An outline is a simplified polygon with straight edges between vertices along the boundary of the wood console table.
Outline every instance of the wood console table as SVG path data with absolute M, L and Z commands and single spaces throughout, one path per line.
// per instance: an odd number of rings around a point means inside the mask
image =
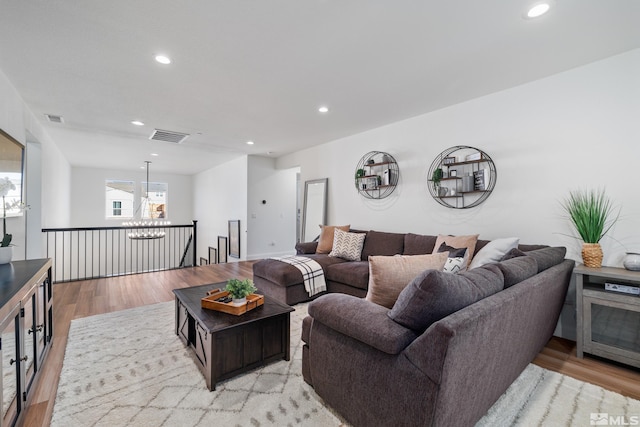
M 22 424 L 22 418 L 31 399 L 35 385 L 52 342 L 53 334 L 53 317 L 51 267 L 52 263 L 50 259 L 36 259 L 38 260 L 17 261 L 7 264 L 0 265 L 0 400 L 3 409 L 0 415 L 0 427 L 8 427 Z
M 640 367 L 640 296 L 605 290 L 605 283 L 611 283 L 636 287 L 640 287 L 640 273 L 612 267 L 590 268 L 579 265 L 573 270 L 576 276 L 577 338 L 577 357 L 582 358 L 584 353 L 588 353 L 624 363 L 636 367 Z

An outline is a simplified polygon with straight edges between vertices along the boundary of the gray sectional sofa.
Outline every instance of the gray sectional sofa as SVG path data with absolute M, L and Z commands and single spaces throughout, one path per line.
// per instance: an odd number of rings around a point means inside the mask
M 430 254 L 433 250 L 438 236 L 413 234 L 409 233 L 393 233 L 387 232 L 351 230 L 353 232 L 366 233 L 360 261 L 346 261 L 340 258 L 331 257 L 326 254 L 316 254 L 317 242 L 299 243 L 295 246 L 297 254 L 314 259 L 321 265 L 324 271 L 327 288 L 327 293 L 342 293 L 360 297 L 366 297 L 369 278 L 369 270 L 368 257 L 378 255 L 389 256 L 398 254 L 411 255 Z M 304 287 L 302 275 L 298 269 L 288 264 L 272 259 L 265 259 L 254 263 L 253 268 L 253 280 L 259 291 L 290 305 L 310 300 L 319 296 L 309 297 Z M 543 248 L 543 245 L 519 245 L 520 250 L 527 251 Z M 475 254 L 487 244 L 489 240 L 478 240 L 475 249 Z
M 426 271 L 414 279 L 401 293 L 392 310 L 354 296 L 336 293 L 321 296 L 309 304 L 309 316 L 303 321 L 303 377 L 325 402 L 355 426 L 472 426 L 479 420 L 542 349 L 553 334 L 565 297 L 575 261 L 564 259 L 566 248 L 520 248 L 534 250 L 519 253 L 517 257 L 486 265 L 455 275 L 433 270 Z M 354 293 L 363 296 L 359 286 L 352 286 Z

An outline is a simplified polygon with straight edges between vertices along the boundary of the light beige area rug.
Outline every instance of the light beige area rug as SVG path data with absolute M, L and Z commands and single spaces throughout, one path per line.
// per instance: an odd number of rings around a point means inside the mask
M 174 302 L 169 302 L 79 319 L 72 322 L 51 425 L 55 427 L 96 426 L 244 426 L 251 427 L 274 426 L 339 426 L 347 424 L 332 412 L 303 380 L 301 374 L 302 345 L 300 339 L 302 320 L 307 314 L 307 304 L 295 305 L 291 323 L 291 360 L 277 362 L 217 385 L 217 389 L 211 393 L 206 387 L 204 379 L 187 350 L 175 334 Z M 482 427 L 509 426 L 589 426 L 596 417 L 632 421 L 634 416 L 640 416 L 640 402 L 535 366 L 531 364 L 479 423 Z

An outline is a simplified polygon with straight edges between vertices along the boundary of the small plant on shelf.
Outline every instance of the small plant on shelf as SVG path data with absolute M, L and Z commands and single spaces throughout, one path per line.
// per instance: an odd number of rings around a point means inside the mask
M 237 279 L 230 279 L 227 283 L 225 290 L 229 292 L 233 300 L 239 300 L 244 298 L 257 290 L 253 283 L 250 279 L 241 280 Z
M 582 255 L 585 266 L 589 267 L 600 268 L 603 256 L 601 247 L 599 243 L 602 238 L 613 226 L 619 217 L 619 209 L 616 210 L 604 190 L 583 190 L 581 191 L 571 191 L 566 199 L 562 202 L 562 206 L 568 215 L 571 222 L 580 236 L 583 242 L 583 246 Z

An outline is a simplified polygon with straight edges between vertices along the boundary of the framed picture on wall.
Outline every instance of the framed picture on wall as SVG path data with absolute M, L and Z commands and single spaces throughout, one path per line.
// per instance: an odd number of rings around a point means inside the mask
M 218 251 L 217 249 L 218 257 L 218 263 L 226 263 L 227 261 L 227 237 L 223 236 L 218 236 Z
M 228 223 L 229 249 L 229 257 L 240 258 L 240 220 L 229 220 Z
M 208 265 L 209 263 L 207 259 L 208 258 L 200 257 L 200 266 Z
M 216 264 L 218 263 L 217 254 L 217 249 L 213 247 L 209 247 L 208 250 L 209 264 Z

